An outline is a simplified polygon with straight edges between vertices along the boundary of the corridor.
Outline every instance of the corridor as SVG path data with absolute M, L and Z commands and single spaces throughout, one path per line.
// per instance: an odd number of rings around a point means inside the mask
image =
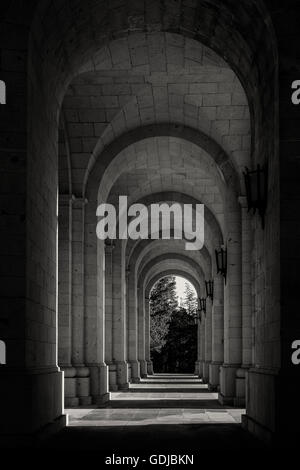
M 106 456 L 113 452 L 140 454 L 144 455 L 155 452 L 187 452 L 213 448 L 220 449 L 257 448 L 261 447 L 261 443 L 240 427 L 241 416 L 246 410 L 230 407 L 224 407 L 220 405 L 217 399 L 218 394 L 209 392 L 207 387 L 196 375 L 164 374 L 155 374 L 144 379 L 138 384 L 130 384 L 128 391 L 112 392 L 110 401 L 104 408 L 96 408 L 92 406 L 65 410 L 69 417 L 69 426 L 44 445 L 53 448 L 67 448 L 89 450 L 96 450 Z
M 6 85 L 6 105 L 1 105 L 0 152 L 1 233 L 0 350 L 0 446 L 37 446 L 68 449 L 96 449 L 104 453 L 143 452 L 233 448 L 260 447 L 256 437 L 277 448 L 285 441 L 299 445 L 299 369 L 292 359 L 300 336 L 298 299 L 299 267 L 299 119 L 292 99 L 300 92 L 294 85 L 300 82 L 299 43 L 300 2 L 261 0 L 72 0 L 2 1 L 1 5 L 0 78 Z M 182 277 L 195 290 L 195 302 L 175 301 L 166 295 L 163 278 Z M 154 371 L 185 371 L 196 375 L 152 375 Z M 161 296 L 153 296 L 157 283 L 162 283 Z

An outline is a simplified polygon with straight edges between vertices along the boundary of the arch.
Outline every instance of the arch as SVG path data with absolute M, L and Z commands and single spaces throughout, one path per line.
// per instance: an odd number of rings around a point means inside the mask
M 180 259 L 191 260 L 194 267 L 196 264 L 200 265 L 203 272 L 206 278 L 208 277 L 211 271 L 211 259 L 207 252 L 200 251 L 195 253 L 193 252 L 186 252 L 183 247 L 182 249 L 177 248 L 176 244 L 169 247 L 165 244 L 156 244 L 155 241 L 153 246 L 146 247 L 141 257 L 140 263 L 137 269 L 137 277 L 139 278 L 144 269 L 153 259 L 157 259 L 159 263 L 159 261 L 163 260 L 163 256 L 170 256 L 174 260 Z
M 168 202 L 174 202 L 182 204 L 191 204 L 194 206 L 200 203 L 196 199 L 192 197 L 182 193 L 174 192 L 164 192 L 160 193 L 155 193 L 144 197 L 136 202 L 143 204 L 147 206 L 153 203 Z M 223 235 L 219 223 L 214 215 L 206 205 L 205 207 L 205 222 L 211 229 L 209 234 L 210 234 L 212 241 L 216 248 L 223 244 Z M 141 240 L 133 241 L 135 240 L 126 240 L 126 249 L 127 267 L 131 262 L 131 258 L 135 250 L 141 251 L 141 245 L 145 245 L 145 242 Z M 208 244 L 207 248 L 210 252 L 210 256 L 214 256 L 214 253 L 211 249 L 210 244 Z
M 141 271 L 138 276 L 138 285 L 142 286 L 146 278 L 150 269 L 162 262 L 167 260 L 179 262 L 184 262 L 194 269 L 195 272 L 198 273 L 199 277 L 205 277 L 202 268 L 193 259 L 181 254 L 177 253 L 167 253 L 162 255 L 161 255 L 154 258 L 145 265 Z
M 199 282 L 194 276 L 187 272 L 183 269 L 173 269 L 175 270 L 170 269 L 170 270 L 163 271 L 160 273 L 153 276 L 149 281 L 146 287 L 145 292 L 145 297 L 148 298 L 152 289 L 156 282 L 165 277 L 168 276 L 174 275 L 175 276 L 180 276 L 187 280 L 192 284 L 196 291 L 199 298 L 201 295 L 201 288 Z
M 135 143 L 148 138 L 161 136 L 166 137 L 174 137 L 191 142 L 205 151 L 215 162 L 222 172 L 225 180 L 228 186 L 233 188 L 236 194 L 240 194 L 240 183 L 234 167 L 231 161 L 219 144 L 218 144 L 210 137 L 198 130 L 179 124 L 162 123 L 160 124 L 154 124 L 137 128 L 122 135 L 116 139 L 104 149 L 90 172 L 85 193 L 88 198 L 97 198 L 95 192 L 101 193 L 101 184 L 99 188 L 99 182 L 110 163 L 123 149 Z

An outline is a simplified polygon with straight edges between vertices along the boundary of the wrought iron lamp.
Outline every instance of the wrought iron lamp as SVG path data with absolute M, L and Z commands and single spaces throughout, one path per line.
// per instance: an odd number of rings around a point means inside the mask
M 244 175 L 246 190 L 247 201 L 248 207 L 248 211 L 253 210 L 253 213 L 256 213 L 256 209 L 261 217 L 262 227 L 264 229 L 265 221 L 265 215 L 267 203 L 268 181 L 268 173 L 266 165 L 262 166 L 258 164 L 256 170 L 250 171 L 246 166 L 245 170 Z
M 216 262 L 217 270 L 217 274 L 222 274 L 225 280 L 225 284 L 226 282 L 227 268 L 227 249 L 222 246 L 220 249 L 221 250 L 215 250 Z
M 213 302 L 214 285 L 214 284 L 213 280 L 208 280 L 210 281 L 205 281 L 206 293 L 207 297 L 210 297 Z
M 205 315 L 206 313 L 206 298 L 199 298 L 199 308 L 200 312 L 204 312 Z

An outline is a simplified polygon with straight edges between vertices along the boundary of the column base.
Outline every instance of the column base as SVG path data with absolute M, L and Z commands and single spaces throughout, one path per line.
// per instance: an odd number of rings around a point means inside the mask
M 247 369 L 243 367 L 237 370 L 236 373 L 235 385 L 236 391 L 234 401 L 234 406 L 237 407 L 245 407 L 246 405 L 246 373 Z
M 64 366 L 63 365 L 62 370 L 64 373 L 64 401 L 65 407 L 70 407 L 68 408 L 80 406 L 79 405 L 79 398 L 77 397 L 76 382 L 76 370 L 74 367 L 70 366 Z
M 199 361 L 199 378 L 203 379 L 201 378 L 203 378 L 203 367 L 204 361 Z
M 64 413 L 63 402 L 63 379 L 64 374 L 55 366 L 48 369 L 21 369 L 6 367 L 0 368 L 0 442 L 3 443 L 3 438 L 8 438 L 12 441 L 19 439 L 22 441 L 27 438 L 37 435 L 52 429 L 59 429 L 66 425 L 67 418 Z
M 247 412 L 242 421 L 243 427 L 267 442 L 270 442 L 277 447 L 283 445 L 289 448 L 296 448 L 299 444 L 300 440 L 299 429 L 300 416 L 299 393 L 299 389 L 296 385 L 299 380 L 299 373 L 297 367 L 278 370 L 279 369 L 266 369 L 253 367 L 248 370 L 246 374 L 247 390 Z M 287 403 L 291 404 L 292 408 L 292 412 L 287 412 Z
M 218 399 L 220 404 L 225 405 L 229 405 L 234 406 L 234 401 L 236 397 L 236 373 L 240 366 L 238 365 L 231 365 L 223 364 L 220 368 L 220 390 Z
M 251 433 L 255 435 L 260 439 L 265 442 L 271 444 L 273 440 L 273 435 L 271 431 L 260 424 L 246 414 L 242 416 L 242 428 Z
M 79 399 L 79 404 L 83 406 L 87 406 L 91 404 L 92 402 L 92 397 L 90 393 L 90 371 L 88 367 L 84 366 L 76 366 L 76 392 L 77 396 Z
M 130 382 L 130 383 L 137 384 L 141 382 L 141 377 L 135 377 L 137 378 L 132 378 Z
M 143 359 L 141 360 L 139 360 L 140 366 L 140 371 L 141 377 L 145 378 L 146 376 L 147 378 L 147 361 Z
M 152 361 L 147 361 L 147 374 L 149 375 L 153 375 L 153 365 Z
M 110 392 L 106 392 L 108 393 L 95 397 L 94 396 L 94 401 L 97 406 L 100 407 L 105 406 L 111 399 L 111 394 Z
M 128 371 L 128 365 L 126 361 L 117 361 L 116 364 L 117 381 L 118 389 L 121 390 L 125 390 L 129 388 Z
M 110 363 L 108 364 L 109 372 L 109 391 L 113 391 L 113 392 L 118 390 L 117 381 L 117 375 L 116 364 L 112 363 Z
M 0 434 L 1 448 L 6 448 L 10 449 L 26 447 L 26 448 L 36 446 L 37 442 L 47 439 L 61 430 L 68 425 L 68 415 L 63 414 L 54 420 L 35 433 L 30 435 L 26 434 L 20 434 L 10 435 Z
M 77 397 L 65 397 L 64 404 L 65 407 L 68 408 L 75 408 L 79 406 L 79 398 Z
M 201 365 L 200 361 L 196 361 L 195 364 L 195 369 L 194 374 L 200 376 L 200 369 Z
M 90 382 L 92 399 L 92 403 L 101 404 L 102 400 L 101 396 L 105 397 L 109 392 L 109 368 L 107 364 L 103 362 L 98 364 L 89 364 L 90 374 Z
M 222 364 L 223 363 L 213 362 L 209 364 L 209 383 L 208 387 L 209 391 L 218 391 L 220 383 L 220 367 Z
M 204 384 L 205 382 L 205 384 L 209 382 L 209 366 L 210 362 L 203 362 L 202 375 L 202 380 Z
M 133 383 L 139 383 L 140 381 L 140 363 L 136 360 L 132 360 L 131 362 L 130 360 L 131 370 L 131 375 L 130 382 Z

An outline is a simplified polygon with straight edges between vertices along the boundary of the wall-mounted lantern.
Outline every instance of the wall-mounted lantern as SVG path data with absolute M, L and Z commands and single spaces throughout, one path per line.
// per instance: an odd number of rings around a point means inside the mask
M 265 222 L 265 215 L 267 203 L 268 183 L 268 173 L 266 165 L 262 166 L 258 164 L 256 170 L 250 171 L 246 166 L 244 176 L 245 181 L 248 211 L 253 210 L 253 214 L 257 210 L 261 218 L 262 228 L 264 228 Z
M 201 310 L 198 308 L 194 317 L 195 321 L 195 323 L 196 325 L 198 320 L 201 324 Z
M 222 246 L 220 249 L 221 250 L 215 250 L 216 262 L 217 270 L 217 274 L 222 274 L 225 280 L 225 284 L 226 282 L 227 268 L 227 249 Z
M 206 293 L 207 297 L 210 297 L 213 302 L 214 287 L 214 283 L 213 280 L 208 280 L 210 281 L 205 281 Z
M 202 311 L 205 315 L 206 313 L 206 298 L 199 298 L 199 306 L 200 314 L 200 316 Z

